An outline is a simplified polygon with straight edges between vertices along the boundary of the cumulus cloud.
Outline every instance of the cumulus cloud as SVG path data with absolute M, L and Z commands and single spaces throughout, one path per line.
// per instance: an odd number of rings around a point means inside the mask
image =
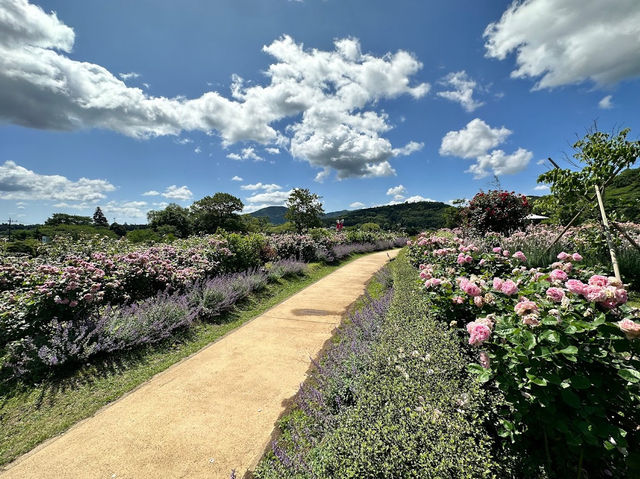
M 505 141 L 512 132 L 505 127 L 493 128 L 477 117 L 468 123 L 462 130 L 448 132 L 443 138 L 439 152 L 442 156 L 454 156 L 466 159 L 473 159 L 477 161 L 466 171 L 473 173 L 476 179 L 483 178 L 491 172 L 496 175 L 507 174 L 513 174 L 523 170 L 529 163 L 534 154 L 522 148 L 510 155 L 501 150 L 494 149 Z
M 179 187 L 175 185 L 172 185 L 167 187 L 165 191 L 162 194 L 163 197 L 170 199 L 176 200 L 185 201 L 189 200 L 193 198 L 193 194 L 186 185 Z
M 111 217 L 113 222 L 113 218 L 117 218 L 121 222 L 127 219 L 133 219 L 137 220 L 146 218 L 146 214 L 150 209 L 148 203 L 144 201 L 110 201 L 101 208 L 106 215 Z
M 161 194 L 159 191 L 153 190 L 149 190 L 151 191 L 147 191 L 143 193 L 142 192 L 142 196 L 157 196 Z
M 403 147 L 393 149 L 392 152 L 393 156 L 407 156 L 417 151 L 419 151 L 424 147 L 424 143 L 412 141 Z
M 43 175 L 18 165 L 12 161 L 6 161 L 0 168 L 0 199 L 13 200 L 41 200 L 89 202 L 97 201 L 106 197 L 105 193 L 116 190 L 115 186 L 105 180 L 81 178 L 75 182 L 61 175 Z
M 198 154 L 202 152 L 202 150 L 200 146 L 197 146 L 194 150 L 195 153 Z
M 350 204 L 349 207 L 352 208 L 356 209 L 363 208 L 366 206 L 364 203 L 357 201 Z
M 471 112 L 485 104 L 473 98 L 474 90 L 478 84 L 470 78 L 464 70 L 461 71 L 449 73 L 440 83 L 450 89 L 437 92 L 437 96 L 459 103 L 467 112 Z
M 241 188 L 243 190 L 263 190 L 268 192 L 277 190 L 281 190 L 281 186 L 276 184 L 264 184 L 260 182 L 259 183 L 253 184 L 242 185 Z
M 510 75 L 516 78 L 538 78 L 535 89 L 549 88 L 591 80 L 599 85 L 611 85 L 625 79 L 640 76 L 640 6 L 637 0 L 618 0 L 614 2 L 595 0 L 527 0 L 512 3 L 506 10 L 499 21 L 489 24 L 484 31 L 486 56 L 504 60 L 510 53 L 515 52 L 517 67 Z
M 253 204 L 261 204 L 261 207 L 270 206 L 280 206 L 284 205 L 289 197 L 293 190 L 287 191 L 274 191 L 256 194 L 245 199 L 247 202 Z
M 258 155 L 253 147 L 249 147 L 242 149 L 240 153 L 230 153 L 226 157 L 236 161 L 241 161 L 249 159 L 256 161 L 264 161 L 264 159 Z
M 436 200 L 429 198 L 424 197 L 420 195 L 415 195 L 410 197 L 405 200 L 406 203 L 429 202 L 435 202 Z
M 402 185 L 397 185 L 399 186 L 389 188 L 386 193 L 386 195 L 393 196 L 395 200 L 399 200 L 397 201 L 404 199 L 404 195 L 406 192 L 406 188 Z
M 534 187 L 535 192 L 536 191 L 546 191 L 550 190 L 550 187 L 547 185 L 538 185 Z
M 612 95 L 608 95 L 604 97 L 599 101 L 598 106 L 601 109 L 609 109 L 613 108 L 612 97 Z
M 231 178 L 232 181 L 237 181 L 239 182 L 244 181 L 243 178 L 236 175 Z
M 271 147 L 267 147 L 265 150 L 270 154 L 278 154 L 280 153 L 280 149 L 279 148 Z
M 193 99 L 150 96 L 140 88 L 129 87 L 119 78 L 100 65 L 73 60 L 67 56 L 75 42 L 75 33 L 52 13 L 48 13 L 24 0 L 3 0 L 0 4 L 0 121 L 41 129 L 72 130 L 87 128 L 107 129 L 138 138 L 180 134 L 184 131 L 201 131 L 219 134 L 225 147 L 241 141 L 251 141 L 274 147 L 288 147 L 294 156 L 320 169 L 329 168 L 336 170 L 338 178 L 393 175 L 394 171 L 388 160 L 394 156 L 394 147 L 382 135 L 391 128 L 386 114 L 371 110 L 378 101 L 407 95 L 417 100 L 429 91 L 428 83 L 412 84 L 412 78 L 423 66 L 412 54 L 402 50 L 378 56 L 362 52 L 358 40 L 350 38 L 336 40 L 333 51 L 308 50 L 288 36 L 283 36 L 262 49 L 275 60 L 266 71 L 268 83 L 262 85 L 246 82 L 238 76 L 233 77 L 230 99 L 213 90 Z

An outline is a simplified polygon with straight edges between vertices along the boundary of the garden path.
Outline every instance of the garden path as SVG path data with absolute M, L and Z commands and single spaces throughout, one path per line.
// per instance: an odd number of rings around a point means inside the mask
M 313 357 L 317 356 L 352 303 L 365 292 L 366 281 L 400 250 L 370 254 L 351 262 L 303 290 L 187 359 L 159 374 L 129 394 L 73 427 L 66 433 L 45 443 L 13 463 L 0 475 L 1 479 L 82 478 L 229 478 L 231 470 L 236 468 L 237 478 L 256 465 L 269 441 L 276 422 L 305 378 Z

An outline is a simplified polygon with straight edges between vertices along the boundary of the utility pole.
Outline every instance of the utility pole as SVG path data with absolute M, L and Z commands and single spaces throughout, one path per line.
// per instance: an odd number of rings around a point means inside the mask
M 12 220 L 10 217 L 8 220 L 9 227 L 8 240 L 10 243 L 11 239 L 11 228 Z

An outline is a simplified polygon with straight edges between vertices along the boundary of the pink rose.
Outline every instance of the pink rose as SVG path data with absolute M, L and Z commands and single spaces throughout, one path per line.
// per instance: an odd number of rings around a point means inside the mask
M 518 289 L 518 288 L 517 284 L 513 281 L 511 280 L 507 280 L 502 283 L 500 290 L 505 294 L 509 296 L 513 295 L 513 294 L 517 293 Z
M 503 283 L 503 281 L 501 278 L 495 277 L 494 276 L 493 283 L 493 288 L 496 290 L 500 291 Z
M 464 298 L 460 296 L 455 296 L 452 298 L 452 302 L 455 304 L 461 304 L 464 302 Z
M 628 300 L 628 295 L 626 290 L 619 288 L 615 290 L 615 298 L 618 304 L 625 304 Z
M 424 280 L 429 279 L 433 276 L 428 272 L 424 271 L 422 271 L 419 276 L 420 276 L 420 278 Z
M 508 250 L 504 250 L 502 253 L 504 257 L 508 257 L 510 256 L 510 252 Z
M 572 257 L 573 261 L 579 262 L 583 260 L 583 258 L 580 254 L 576 252 L 577 253 L 573 253 Z
M 474 345 L 480 345 L 490 337 L 491 331 L 486 325 L 473 322 L 467 325 L 467 329 L 470 335 L 469 344 Z
M 484 304 L 484 300 L 482 296 L 475 296 L 473 299 L 475 306 L 479 307 L 481 308 Z
M 559 269 L 554 269 L 550 274 L 550 278 L 553 280 L 562 281 L 566 281 L 568 277 L 567 273 Z
M 557 258 L 562 261 L 566 260 L 569 258 L 571 258 L 571 255 L 563 251 L 557 255 Z
M 588 280 L 588 284 L 594 286 L 604 287 L 608 285 L 609 283 L 608 278 L 604 276 L 598 275 L 594 275 Z
M 538 306 L 533 301 L 527 300 L 523 300 L 516 304 L 514 308 L 515 311 L 518 315 L 523 316 L 529 313 L 534 313 L 538 312 Z
M 482 294 L 481 290 L 476 284 L 471 282 L 467 282 L 463 288 L 463 289 L 468 295 L 473 296 L 478 296 Z
M 494 247 L 492 250 L 493 252 L 498 254 L 501 253 L 502 249 L 501 247 Z
M 514 253 L 512 257 L 519 260 L 523 262 L 525 262 L 527 259 L 523 252 L 522 251 L 518 251 Z
M 623 319 L 617 323 L 620 329 L 626 335 L 627 339 L 631 340 L 640 338 L 640 323 L 637 323 L 630 319 Z
M 584 288 L 583 294 L 589 302 L 601 302 L 606 300 L 607 298 L 605 290 L 601 287 L 593 285 L 589 285 Z
M 547 289 L 546 294 L 548 298 L 555 302 L 561 302 L 562 300 L 565 296 L 565 294 L 563 290 L 559 288 L 552 287 Z
M 587 285 L 586 285 L 580 281 L 575 279 L 569 279 L 565 284 L 565 285 L 569 291 L 575 294 L 580 294 L 580 295 L 584 294 L 584 289 L 585 289 Z
M 522 317 L 522 323 L 529 326 L 536 327 L 540 325 L 539 317 L 537 313 L 531 313 L 533 314 L 528 314 Z

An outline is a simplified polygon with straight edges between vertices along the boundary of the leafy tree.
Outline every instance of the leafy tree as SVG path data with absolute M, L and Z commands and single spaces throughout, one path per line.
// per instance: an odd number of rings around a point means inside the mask
M 598 214 L 592 199 L 595 193 L 595 186 L 599 187 L 603 196 L 613 176 L 634 164 L 640 155 L 640 141 L 630 141 L 626 139 L 630 129 L 623 129 L 616 136 L 597 131 L 589 133 L 573 145 L 575 152 L 573 156 L 578 162 L 575 166 L 580 169 L 567 169 L 555 168 L 539 176 L 538 183 L 545 183 L 550 185 L 551 194 L 539 200 L 536 204 L 536 211 L 548 214 L 561 223 L 565 223 L 583 209 L 586 216 Z
M 49 226 L 66 225 L 92 225 L 92 218 L 88 216 L 82 216 L 72 215 L 61 213 L 55 213 L 45 221 L 45 225 Z
M 102 227 L 109 227 L 109 224 L 107 220 L 100 207 L 98 206 L 95 211 L 93 215 L 93 223 L 95 226 Z
M 115 222 L 110 225 L 109 229 L 114 232 L 114 233 L 120 237 L 124 236 L 127 234 L 127 230 L 124 226 Z
M 162 210 L 149 211 L 147 214 L 148 223 L 150 227 L 157 230 L 162 227 L 167 226 L 175 228 L 174 233 L 178 236 L 183 237 L 187 237 L 190 233 L 192 229 L 192 224 L 189 209 L 183 207 L 175 203 L 171 203 Z
M 207 196 L 193 203 L 190 209 L 196 231 L 201 231 L 209 233 L 214 233 L 219 228 L 233 231 L 243 229 L 238 214 L 245 207 L 240 199 L 230 194 L 219 192 L 212 196 Z
M 309 189 L 296 188 L 291 193 L 287 201 L 286 206 L 288 209 L 285 217 L 293 223 L 298 233 L 305 229 L 314 227 L 321 226 L 321 219 L 324 214 L 323 206 L 319 201 L 321 197 L 314 193 L 310 193 Z
M 359 229 L 363 231 L 372 232 L 376 232 L 381 231 L 381 228 L 379 224 L 372 222 L 368 222 L 361 225 L 360 225 Z

